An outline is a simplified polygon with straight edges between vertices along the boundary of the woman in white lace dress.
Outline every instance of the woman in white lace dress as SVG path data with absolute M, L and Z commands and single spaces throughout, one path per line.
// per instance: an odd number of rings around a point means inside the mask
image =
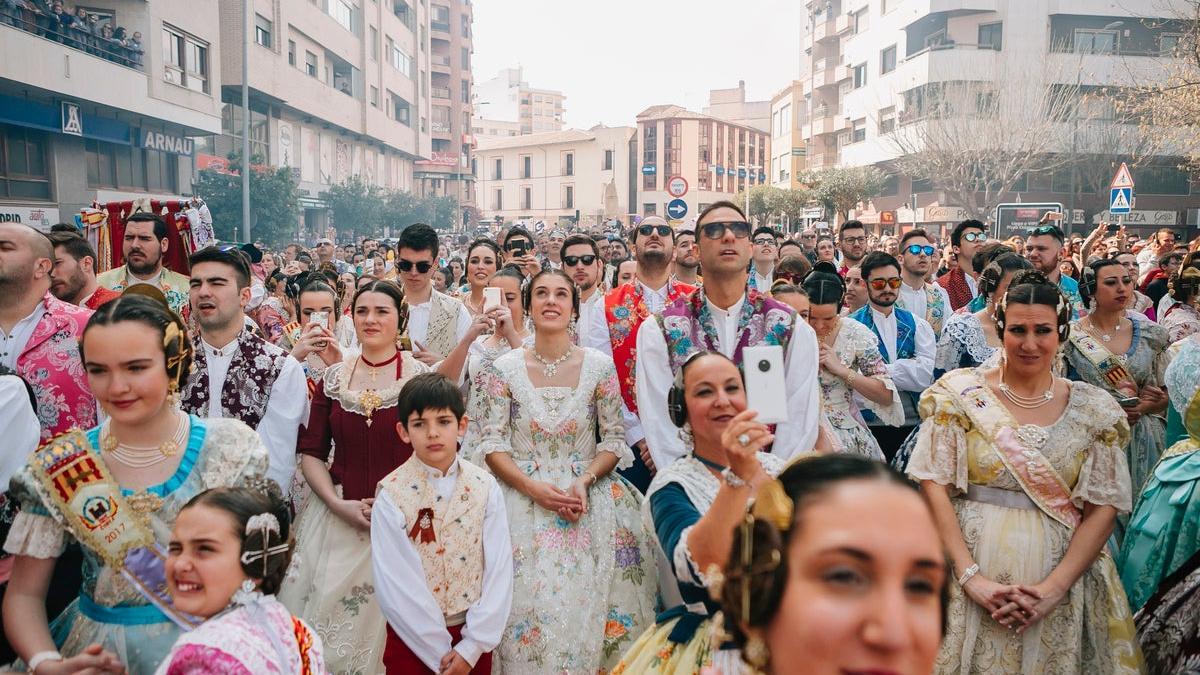
M 819 378 L 825 415 L 843 452 L 862 455 L 880 460 L 885 459 L 880 447 L 868 428 L 857 401 L 864 402 L 869 412 L 888 424 L 902 424 L 904 415 L 902 402 L 881 355 L 875 335 L 861 323 L 837 315 L 846 289 L 832 265 L 819 262 L 803 283 L 810 304 L 808 321 L 818 338 L 821 364 Z
M 641 495 L 614 471 L 632 464 L 633 456 L 623 437 L 619 391 L 612 359 L 597 351 L 572 345 L 568 331 L 578 307 L 578 290 L 562 271 L 550 269 L 533 276 L 523 298 L 536 330 L 534 343 L 503 354 L 480 377 L 476 392 L 483 415 L 481 437 L 475 452 L 502 482 L 514 551 L 514 586 L 512 610 L 502 640 L 494 655 L 494 673 L 593 673 L 610 670 L 630 644 L 654 619 L 656 576 L 648 532 L 640 516 Z
M 955 313 L 948 318 L 938 342 L 935 360 L 935 377 L 939 377 L 946 372 L 965 367 L 979 367 L 998 354 L 1000 344 L 993 317 L 996 301 L 1004 296 L 1014 274 L 1018 271 L 1032 268 L 1032 264 L 1025 258 L 1013 252 L 997 256 L 981 273 L 978 283 L 979 293 L 987 300 L 984 309 L 974 313 L 967 312 Z

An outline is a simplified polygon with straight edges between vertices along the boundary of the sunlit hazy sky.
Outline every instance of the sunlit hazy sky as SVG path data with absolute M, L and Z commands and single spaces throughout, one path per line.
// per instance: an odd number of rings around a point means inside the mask
M 634 125 L 636 115 L 650 105 L 675 103 L 700 112 L 710 89 L 736 87 L 739 80 L 745 80 L 748 100 L 767 100 L 798 75 L 801 0 L 775 0 L 607 0 L 601 3 L 576 0 L 474 0 L 474 76 L 477 83 L 489 79 L 504 67 L 524 66 L 524 78 L 532 87 L 559 90 L 566 94 L 566 126 L 586 129 L 600 122 L 610 126 Z M 486 107 L 476 113 L 486 117 Z

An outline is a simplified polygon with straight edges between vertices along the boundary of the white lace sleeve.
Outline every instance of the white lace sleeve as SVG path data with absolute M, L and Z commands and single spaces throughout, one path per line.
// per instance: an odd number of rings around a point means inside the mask
M 681 533 L 673 555 L 672 566 L 679 582 L 702 586 L 706 588 L 710 585 L 711 580 L 699 567 L 691 555 L 688 543 L 690 533 L 695 525 L 691 525 L 683 529 Z
M 938 341 L 934 365 L 935 370 L 946 372 L 959 368 L 963 351 L 965 347 L 960 338 L 963 326 L 952 317 L 946 324 Z
M 242 485 L 249 476 L 266 477 L 268 464 L 268 452 L 258 432 L 236 419 L 214 418 L 203 421 L 207 425 L 201 462 L 203 482 L 206 488 L 225 487 Z
M 1112 506 L 1123 514 L 1132 510 L 1132 490 L 1130 473 L 1124 448 L 1129 440 L 1130 433 L 1126 416 L 1109 395 L 1101 391 L 1099 396 L 1093 396 L 1096 405 L 1089 407 L 1095 426 L 1089 430 L 1094 436 L 1093 443 L 1081 468 L 1072 495 L 1072 502 L 1081 509 L 1085 503 Z
M 600 363 L 600 371 L 594 397 L 597 420 L 601 439 L 597 445 L 597 452 L 610 452 L 618 458 L 616 469 L 624 469 L 633 465 L 634 457 L 631 448 L 625 442 L 621 408 L 622 400 L 616 376 L 615 367 L 610 359 L 597 359 Z
M 494 363 L 477 376 L 474 393 L 479 397 L 480 431 L 479 441 L 474 449 L 475 453 L 474 461 L 483 466 L 487 455 L 494 453 L 511 453 L 510 432 L 510 403 L 512 394 L 502 374 L 498 371 Z
M 935 387 L 922 394 L 919 405 L 922 422 L 918 435 L 917 443 L 907 467 L 907 474 L 914 480 L 928 480 L 964 492 L 968 485 L 967 472 L 968 468 L 966 431 L 970 421 L 958 411 L 950 398 Z
M 67 542 L 67 537 L 63 527 L 49 515 L 37 515 L 26 512 L 19 512 L 15 518 L 3 548 L 7 553 L 45 559 L 56 558 L 62 555 Z

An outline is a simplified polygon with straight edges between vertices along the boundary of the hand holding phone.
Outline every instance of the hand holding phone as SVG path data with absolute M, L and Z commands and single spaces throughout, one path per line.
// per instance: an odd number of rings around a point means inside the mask
M 774 345 L 764 345 L 743 348 L 743 359 L 748 408 L 758 413 L 758 421 L 766 424 L 788 422 L 787 396 L 782 346 Z
M 483 312 L 500 307 L 502 303 L 501 293 L 502 289 L 495 287 L 485 287 L 483 290 Z

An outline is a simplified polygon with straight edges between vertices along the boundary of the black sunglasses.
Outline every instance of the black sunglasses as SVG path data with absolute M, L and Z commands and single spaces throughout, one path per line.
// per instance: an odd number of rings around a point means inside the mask
M 729 221 L 725 222 L 712 222 L 704 224 L 701 228 L 703 233 L 706 238 L 713 240 L 721 239 L 727 230 L 732 232 L 735 238 L 742 239 L 749 237 L 751 229 L 749 223 L 745 221 Z
M 648 236 L 655 232 L 660 236 L 665 237 L 670 236 L 672 232 L 672 228 L 667 225 L 643 225 L 638 228 L 639 235 L 644 236 Z
M 573 267 L 581 263 L 586 266 L 591 265 L 596 261 L 597 256 L 590 254 L 579 256 L 563 256 L 562 260 L 565 266 L 569 267 Z
M 403 259 L 400 259 L 397 263 L 398 269 L 403 272 L 410 272 L 415 266 L 419 274 L 424 274 L 429 272 L 433 265 L 432 261 L 425 261 L 415 262 Z

